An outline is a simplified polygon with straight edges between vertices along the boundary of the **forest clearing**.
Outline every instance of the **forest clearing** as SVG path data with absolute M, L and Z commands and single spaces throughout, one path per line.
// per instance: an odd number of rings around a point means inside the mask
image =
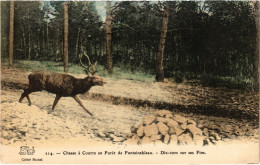
M 189 118 L 204 126 L 217 132 L 224 142 L 230 143 L 230 142 L 243 139 L 252 142 L 258 142 L 259 135 L 258 126 L 258 99 L 259 95 L 236 90 L 222 89 L 217 90 L 209 87 L 198 86 L 194 86 L 187 84 L 175 84 L 171 82 L 158 83 L 154 82 L 142 82 L 127 80 L 120 80 L 106 79 L 107 83 L 104 87 L 94 87 L 86 94 L 80 96 L 80 97 L 87 109 L 93 113 L 93 117 L 89 116 L 72 98 L 62 98 L 54 111 L 50 114 L 47 113 L 51 108 L 55 95 L 45 92 L 37 92 L 31 94 L 32 106 L 28 106 L 27 99 L 19 104 L 18 100 L 27 82 L 27 77 L 30 72 L 25 72 L 16 68 L 9 69 L 4 64 L 1 77 L 2 88 L 1 92 L 2 110 L 2 132 L 1 142 L 4 144 L 10 144 L 15 145 L 21 143 L 50 143 L 56 140 L 63 141 L 71 138 L 75 141 L 76 138 L 83 140 L 88 145 L 92 145 L 97 143 L 109 145 L 119 145 L 123 143 L 131 133 L 131 127 L 137 127 L 142 121 L 145 116 L 150 115 L 159 110 L 169 110 L 176 114 Z M 112 134 L 123 139 L 118 141 L 114 140 L 108 135 Z M 86 75 L 75 75 L 82 78 Z

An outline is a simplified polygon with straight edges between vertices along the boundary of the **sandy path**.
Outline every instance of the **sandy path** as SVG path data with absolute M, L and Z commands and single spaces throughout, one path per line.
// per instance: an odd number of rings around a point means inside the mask
M 32 106 L 28 106 L 25 98 L 22 103 L 18 103 L 18 101 L 19 95 L 22 91 L 16 92 L 2 91 L 2 116 L 3 138 L 8 139 L 10 143 L 22 141 L 21 142 L 27 141 L 36 143 L 42 141 L 46 142 L 56 140 L 54 139 L 86 138 L 86 144 L 91 144 L 95 142 L 105 141 L 108 144 L 112 144 L 111 136 L 113 136 L 125 138 L 130 132 L 131 125 L 132 126 L 139 123 L 145 115 L 152 113 L 147 111 L 139 110 L 129 106 L 117 106 L 97 101 L 82 100 L 83 104 L 93 113 L 94 117 L 89 116 L 72 98 L 62 98 L 55 109 L 55 111 L 50 114 L 47 113 L 51 108 L 55 95 L 44 92 L 39 92 L 31 94 Z M 104 141 L 98 137 L 100 133 L 108 134 Z M 14 132 L 10 134 L 11 130 L 15 130 Z M 8 143 L 5 139 L 4 143 Z

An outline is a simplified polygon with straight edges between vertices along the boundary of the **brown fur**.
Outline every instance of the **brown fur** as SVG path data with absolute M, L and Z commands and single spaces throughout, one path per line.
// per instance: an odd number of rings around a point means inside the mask
M 83 105 L 79 99 L 76 95 L 79 94 L 83 94 L 90 90 L 91 87 L 96 85 L 101 86 L 105 83 L 103 79 L 100 77 L 96 75 L 92 76 L 87 76 L 86 78 L 82 79 L 78 79 L 70 75 L 66 74 L 62 74 L 54 72 L 46 71 L 35 71 L 28 76 L 29 82 L 28 88 L 24 90 L 24 91 L 21 95 L 19 102 L 21 102 L 22 101 L 24 97 L 26 97 L 29 103 L 30 106 L 31 104 L 31 100 L 30 102 L 29 94 L 32 92 L 40 91 L 44 90 L 57 95 L 56 96 L 52 109 L 53 110 L 61 97 L 72 97 L 82 106 L 84 110 L 91 115 L 92 115 Z

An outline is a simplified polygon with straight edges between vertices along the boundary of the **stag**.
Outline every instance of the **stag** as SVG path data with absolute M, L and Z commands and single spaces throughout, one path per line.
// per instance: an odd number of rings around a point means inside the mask
M 90 90 L 91 87 L 96 86 L 103 86 L 105 83 L 104 79 L 103 79 L 97 75 L 94 74 L 98 71 L 96 71 L 96 66 L 97 62 L 93 65 L 90 61 L 88 56 L 85 52 L 84 55 L 88 60 L 88 65 L 84 65 L 82 61 L 82 56 L 80 56 L 80 62 L 82 66 L 82 67 L 86 69 L 85 71 L 89 73 L 91 73 L 92 74 L 83 79 L 78 79 L 72 76 L 67 74 L 63 74 L 49 71 L 36 71 L 32 73 L 28 76 L 29 82 L 28 88 L 24 89 L 24 91 L 21 95 L 19 102 L 23 102 L 21 101 L 26 97 L 28 101 L 29 106 L 31 105 L 31 101 L 29 97 L 30 93 L 44 90 L 48 92 L 56 94 L 56 95 L 52 108 L 52 112 L 57 104 L 61 97 L 73 97 L 76 101 L 88 114 L 92 116 L 92 112 L 91 114 L 84 106 L 80 100 L 77 96 L 79 94 L 83 94 Z

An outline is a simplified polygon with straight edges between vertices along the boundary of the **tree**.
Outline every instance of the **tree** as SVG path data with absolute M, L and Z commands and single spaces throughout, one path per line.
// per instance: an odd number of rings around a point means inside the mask
M 106 29 L 105 27 L 106 31 L 106 56 L 107 58 L 106 63 L 105 67 L 106 65 L 106 69 L 110 75 L 111 73 L 112 75 L 113 70 L 112 72 L 112 58 L 111 41 L 111 34 L 112 24 L 111 7 L 111 1 L 107 1 L 106 4 Z
M 165 46 L 165 42 L 167 30 L 168 23 L 169 17 L 169 9 L 168 2 L 165 2 L 165 5 L 163 15 L 161 31 L 159 44 L 158 49 L 156 63 L 156 81 L 159 82 L 163 82 L 164 80 L 164 74 L 163 61 L 163 57 Z
M 255 66 L 254 73 L 254 90 L 258 92 L 259 92 L 259 76 L 260 68 L 259 64 L 260 66 L 259 59 L 260 53 L 259 48 L 260 44 L 259 39 L 260 41 L 260 2 L 258 1 L 256 1 L 255 4 L 255 14 L 256 30 L 256 48 L 255 57 L 255 61 L 254 68 Z
M 69 33 L 68 28 L 69 24 L 68 23 L 68 2 L 64 2 L 63 6 L 64 4 L 64 52 L 63 56 L 64 64 L 64 72 L 68 72 L 68 31 Z
M 10 4 L 10 20 L 9 35 L 9 66 L 13 66 L 13 50 L 14 34 L 14 1 L 11 1 Z

